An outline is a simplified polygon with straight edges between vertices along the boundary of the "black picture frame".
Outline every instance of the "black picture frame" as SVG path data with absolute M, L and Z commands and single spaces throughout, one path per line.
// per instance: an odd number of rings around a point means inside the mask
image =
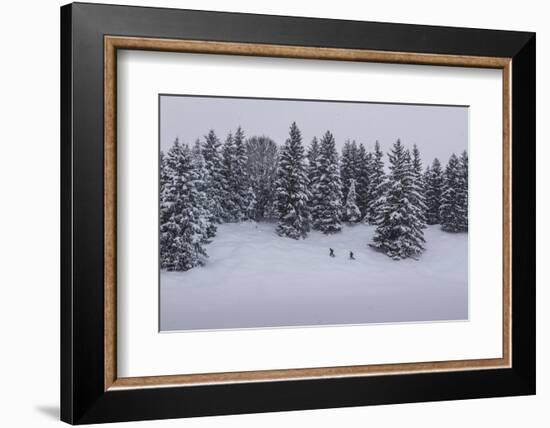
M 535 33 L 259 15 L 77 3 L 61 7 L 61 420 L 73 424 L 78 424 L 291 410 L 535 394 L 535 239 L 535 42 Z M 103 119 L 104 35 L 358 49 L 435 54 L 502 57 L 512 58 L 512 288 L 512 367 L 504 369 L 456 371 L 340 378 L 279 381 L 104 391 L 104 181 Z

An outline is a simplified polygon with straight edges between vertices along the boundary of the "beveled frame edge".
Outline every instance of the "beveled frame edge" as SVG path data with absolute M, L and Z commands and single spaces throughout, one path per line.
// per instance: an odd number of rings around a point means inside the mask
M 512 221 L 511 189 L 512 183 L 511 147 L 511 106 L 512 58 L 396 52 L 299 46 L 150 38 L 110 36 L 106 35 L 104 41 L 104 292 L 104 390 L 203 385 L 213 385 L 218 384 L 369 376 L 508 368 L 512 367 L 511 257 Z M 158 51 L 311 59 L 468 67 L 501 69 L 503 84 L 503 294 L 503 354 L 502 358 L 410 363 L 307 368 L 160 376 L 117 378 L 116 357 L 116 63 L 116 53 L 119 49 Z

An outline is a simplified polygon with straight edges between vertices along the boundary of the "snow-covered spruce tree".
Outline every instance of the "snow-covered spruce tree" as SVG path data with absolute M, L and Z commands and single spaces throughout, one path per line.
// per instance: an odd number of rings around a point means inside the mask
M 343 146 L 341 151 L 340 162 L 340 173 L 343 193 L 347 195 L 347 184 L 352 176 L 353 171 L 352 170 L 353 168 L 351 156 L 351 144 L 350 140 L 346 140 Z
M 366 151 L 364 144 L 360 142 L 357 154 L 357 159 L 355 167 L 357 201 L 357 205 L 360 210 L 362 219 L 366 216 L 369 203 L 370 183 L 370 176 L 372 172 L 372 154 Z
M 426 218 L 426 224 L 430 224 L 428 222 L 428 200 L 429 188 L 428 184 L 429 182 L 429 178 L 431 174 L 431 168 L 429 164 L 428 164 L 425 169 L 423 175 L 423 187 L 424 185 L 423 191 L 425 196 L 426 210 L 425 216 Z
M 345 218 L 348 223 L 353 224 L 359 222 L 361 219 L 361 213 L 356 203 L 357 196 L 355 191 L 356 183 L 355 179 L 351 179 L 349 189 L 346 200 L 345 210 Z
M 161 151 L 160 164 L 160 175 L 159 179 L 160 185 L 160 191 L 159 224 L 160 230 L 159 234 L 160 246 L 160 268 L 166 269 L 175 265 L 177 258 L 177 250 L 176 239 L 178 235 L 178 225 L 176 224 L 173 209 L 175 196 L 175 192 L 171 185 L 172 181 L 175 180 L 175 163 L 176 153 L 180 151 L 181 147 L 177 137 L 166 155 Z
M 276 190 L 276 207 L 278 218 L 278 224 L 276 230 L 279 235 L 289 237 L 295 239 L 305 238 L 310 229 L 310 218 L 308 204 L 308 183 L 304 152 L 301 134 L 295 122 L 293 122 L 290 128 L 290 135 L 281 149 L 279 156 Z
M 414 177 L 410 152 L 397 140 L 388 156 L 390 164 L 390 173 L 388 177 L 388 186 L 385 196 L 381 199 L 376 219 L 376 229 L 371 246 L 383 252 L 395 260 L 418 257 L 424 250 L 424 237 L 420 209 L 413 203 L 414 197 L 414 187 L 413 183 Z
M 159 158 L 159 197 L 162 198 L 164 188 L 168 180 L 168 177 L 166 169 L 166 161 L 164 152 L 160 149 Z
M 361 160 L 359 158 L 359 146 L 355 140 L 352 140 L 350 148 L 351 168 L 351 176 L 349 185 L 351 184 L 351 179 L 355 179 L 357 185 L 357 180 L 359 173 L 359 168 Z M 349 190 L 349 186 L 348 187 L 347 191 Z
M 239 221 L 254 219 L 254 217 L 249 214 L 254 214 L 255 208 L 255 197 L 253 192 L 251 189 L 251 185 L 248 173 L 248 159 L 247 150 L 244 133 L 240 125 L 234 135 L 235 153 L 235 164 L 233 169 L 235 184 L 235 190 L 237 197 L 237 204 L 239 208 L 237 219 Z
M 238 220 L 240 216 L 240 209 L 239 198 L 240 196 L 237 192 L 236 176 L 235 172 L 236 160 L 236 153 L 233 135 L 229 133 L 222 147 L 222 181 L 223 197 L 221 201 L 223 212 L 223 222 L 234 222 Z
M 440 215 L 441 198 L 443 189 L 443 173 L 440 162 L 436 157 L 433 161 L 431 166 L 428 166 L 424 175 L 424 181 L 426 201 L 426 223 L 430 225 L 441 224 Z
M 319 153 L 320 149 L 318 139 L 314 137 L 307 151 L 306 158 L 307 156 L 307 166 L 308 186 L 309 192 L 308 205 L 310 209 L 310 213 L 312 212 L 318 200 L 317 196 L 318 188 L 319 177 L 318 164 Z
M 459 159 L 459 168 L 460 186 L 459 191 L 457 196 L 459 201 L 460 213 L 460 224 L 459 224 L 461 231 L 468 232 L 468 153 L 464 150 Z
M 308 178 L 310 181 L 314 181 L 317 175 L 317 162 L 319 154 L 320 149 L 319 144 L 317 137 L 313 137 L 312 141 L 309 147 L 308 146 L 306 157 L 307 157 L 308 165 L 307 163 Z
M 173 271 L 185 271 L 197 266 L 203 265 L 207 255 L 204 245 L 207 241 L 208 213 L 202 205 L 201 193 L 197 190 L 198 180 L 192 162 L 191 152 L 187 144 L 180 144 L 177 140 L 167 153 L 166 162 L 166 170 L 168 177 L 162 196 L 160 233 L 160 245 L 161 249 L 160 260 L 161 268 Z
M 223 170 L 221 150 L 221 144 L 214 131 L 210 130 L 203 143 L 202 149 L 202 153 L 208 173 L 207 195 L 211 202 L 211 219 L 217 223 L 221 223 L 226 215 L 225 215 L 222 203 L 224 197 L 223 178 Z
M 212 218 L 211 212 L 213 206 L 212 202 L 208 197 L 208 190 L 209 176 L 202 152 L 200 140 L 197 139 L 195 142 L 191 151 L 192 163 L 193 169 L 195 173 L 196 183 L 196 188 L 198 192 L 197 205 L 201 207 L 205 226 L 206 233 L 205 242 L 216 235 L 217 227 Z
M 364 221 L 369 224 L 375 224 L 376 218 L 378 217 L 381 199 L 384 195 L 386 190 L 386 178 L 384 170 L 383 153 L 380 148 L 380 144 L 376 140 L 374 150 L 371 154 L 371 159 L 369 168 L 370 172 L 369 177 L 369 184 L 367 192 L 367 201 L 366 214 L 364 217 Z
M 344 144 L 342 151 L 340 162 L 340 174 L 342 189 L 342 193 L 344 196 L 348 193 L 351 180 L 353 179 L 357 180 L 358 154 L 358 147 L 356 141 L 351 141 L 347 140 Z
M 255 220 L 275 219 L 275 188 L 277 177 L 278 147 L 274 141 L 267 137 L 263 136 L 257 137 L 255 136 L 250 138 L 246 142 L 246 149 L 248 162 L 247 167 L 249 182 L 254 194 L 255 204 Z
M 450 157 L 444 172 L 444 179 L 443 190 L 441 198 L 440 213 L 440 217 L 442 229 L 449 232 L 464 232 L 464 208 L 462 199 L 463 189 L 463 179 L 460 167 L 460 162 L 457 156 L 453 153 Z
M 425 190 L 423 169 L 420 152 L 415 143 L 412 152 L 412 161 L 411 165 L 413 177 L 411 193 L 411 200 L 417 207 L 419 211 L 419 220 L 422 228 L 426 228 L 426 213 L 427 207 L 425 201 Z
M 168 170 L 166 156 L 161 149 L 159 157 L 159 225 L 162 230 L 164 225 L 168 223 L 169 217 L 168 209 L 170 206 L 165 199 L 167 195 L 165 190 L 168 183 L 170 179 L 170 171 Z M 162 238 L 162 233 L 160 237 L 161 243 L 161 268 L 163 264 L 162 261 L 162 256 L 166 254 L 166 247 L 163 251 Z M 173 144 L 179 144 L 178 138 Z
M 331 132 L 327 131 L 321 140 L 318 161 L 318 172 L 319 176 L 316 195 L 317 200 L 312 213 L 313 227 L 317 230 L 327 234 L 341 231 L 341 224 L 343 211 L 341 183 L 338 156 L 335 146 L 335 141 Z

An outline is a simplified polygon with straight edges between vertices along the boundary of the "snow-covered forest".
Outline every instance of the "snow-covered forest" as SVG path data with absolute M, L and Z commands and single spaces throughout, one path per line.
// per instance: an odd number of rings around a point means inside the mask
M 458 154 L 451 153 L 443 165 L 439 159 L 423 160 L 417 145 L 407 146 L 398 139 L 387 153 L 382 152 L 377 141 L 371 151 L 362 143 L 347 140 L 339 154 L 332 132 L 328 131 L 309 142 L 304 142 L 298 125 L 292 122 L 287 140 L 280 146 L 267 136 L 247 136 L 241 127 L 221 140 L 214 130 L 192 143 L 176 140 L 166 153 L 160 152 L 160 267 L 166 271 L 186 271 L 209 263 L 209 247 L 217 238 L 218 230 L 227 224 L 247 222 L 269 228 L 282 239 L 307 240 L 313 230 L 325 235 L 342 234 L 344 228 L 356 225 L 369 225 L 369 232 L 353 238 L 363 241 L 362 248 L 355 250 L 379 252 L 394 260 L 421 260 L 431 236 L 468 232 L 468 155 L 466 151 Z M 425 233 L 428 227 L 433 232 Z

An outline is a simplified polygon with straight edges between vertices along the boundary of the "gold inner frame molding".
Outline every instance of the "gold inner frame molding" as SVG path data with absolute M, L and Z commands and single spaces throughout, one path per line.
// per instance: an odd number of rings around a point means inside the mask
M 360 376 L 505 368 L 511 367 L 511 273 L 511 211 L 511 186 L 512 182 L 511 153 L 511 58 L 427 54 L 363 50 L 258 44 L 110 36 L 104 36 L 104 387 L 105 391 L 113 389 L 176 386 L 189 386 L 203 384 L 273 381 L 321 378 L 356 377 Z M 501 69 L 503 86 L 503 216 L 502 220 L 503 234 L 503 317 L 502 324 L 503 346 L 501 358 L 390 364 L 365 365 L 231 372 L 121 378 L 117 376 L 116 260 L 117 256 L 116 227 L 117 176 L 116 145 L 117 113 L 116 108 L 117 70 L 117 53 L 118 49 L 271 57 L 387 63 L 468 67 Z

